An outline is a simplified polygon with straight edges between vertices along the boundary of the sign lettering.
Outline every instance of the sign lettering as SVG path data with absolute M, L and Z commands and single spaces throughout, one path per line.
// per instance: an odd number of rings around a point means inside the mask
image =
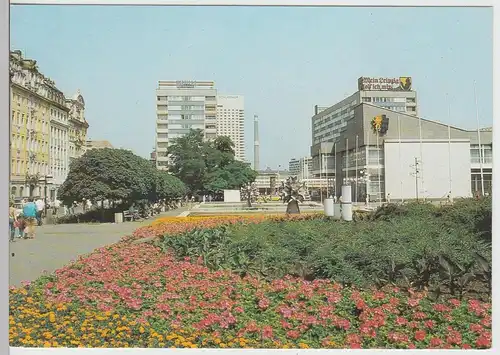
M 384 91 L 412 91 L 412 81 L 411 77 L 387 78 L 362 77 L 358 79 L 358 90 L 373 91 L 377 90 Z

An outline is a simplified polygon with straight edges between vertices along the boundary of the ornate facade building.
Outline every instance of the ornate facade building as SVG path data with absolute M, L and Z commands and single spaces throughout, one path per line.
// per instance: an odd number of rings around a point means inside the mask
M 87 131 L 89 126 L 85 118 L 85 102 L 79 89 L 76 94 L 71 98 L 66 98 L 66 106 L 70 109 L 69 122 L 69 158 L 70 164 L 73 159 L 80 157 L 85 151 L 85 146 L 87 138 Z
M 40 72 L 35 60 L 24 58 L 20 50 L 10 52 L 11 123 L 10 158 L 10 193 L 12 198 L 17 198 L 29 196 L 45 196 L 51 199 L 56 198 L 58 186 L 63 183 L 69 170 L 69 162 L 71 157 L 80 154 L 81 149 L 72 150 L 71 139 L 73 132 L 79 132 L 79 136 L 83 135 L 81 139 L 85 143 L 88 125 L 84 116 L 84 101 L 79 92 L 74 99 L 67 100 L 61 90 L 56 87 L 55 83 Z

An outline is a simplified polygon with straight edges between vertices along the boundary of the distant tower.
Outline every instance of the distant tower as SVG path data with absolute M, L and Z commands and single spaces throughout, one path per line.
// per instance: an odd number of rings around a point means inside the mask
M 257 171 L 259 170 L 259 137 L 258 120 L 258 116 L 254 114 L 254 170 Z

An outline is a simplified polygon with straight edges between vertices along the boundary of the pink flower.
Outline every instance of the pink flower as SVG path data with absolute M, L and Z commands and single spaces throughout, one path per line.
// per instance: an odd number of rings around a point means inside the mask
M 442 340 L 440 338 L 434 337 L 432 339 L 431 337 L 430 343 L 431 347 L 438 347 L 442 344 Z
M 296 340 L 294 339 L 298 339 L 300 336 L 300 332 L 299 332 L 295 330 L 289 330 L 286 334 L 287 337 Z
M 273 336 L 273 330 L 271 326 L 264 326 L 263 329 L 262 334 L 263 338 L 267 339 L 271 339 Z
M 265 310 L 269 307 L 270 303 L 270 301 L 266 298 L 261 298 L 263 299 L 259 300 L 258 305 L 260 309 Z
M 397 317 L 396 320 L 396 324 L 399 325 L 404 325 L 408 323 L 408 320 L 403 317 Z
M 419 341 L 423 341 L 424 340 L 426 336 L 426 332 L 422 330 L 418 330 L 420 331 L 416 331 L 415 336 L 415 340 Z
M 435 324 L 436 323 L 432 320 L 428 320 L 424 322 L 425 327 L 429 328 L 430 329 L 434 328 Z

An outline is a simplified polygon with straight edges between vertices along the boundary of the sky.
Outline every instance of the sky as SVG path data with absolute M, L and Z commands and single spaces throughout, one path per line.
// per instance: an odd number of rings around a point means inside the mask
M 155 144 L 156 96 L 155 92 L 158 80 L 214 80 L 219 94 L 243 95 L 245 99 L 245 134 L 247 159 L 253 162 L 253 114 L 259 115 L 261 168 L 287 168 L 289 159 L 309 156 L 311 141 L 311 120 L 315 105 L 326 106 L 334 104 L 357 91 L 357 79 L 362 76 L 383 77 L 411 76 L 418 98 L 420 116 L 467 129 L 476 129 L 475 81 L 481 126 L 492 126 L 493 56 L 493 11 L 488 8 L 449 8 L 245 7 L 183 7 L 67 6 L 13 5 L 11 9 L 11 49 L 21 49 L 27 58 L 36 59 L 41 72 L 55 81 L 59 89 L 71 97 L 79 88 L 85 100 L 90 140 L 108 140 L 116 147 L 127 148 L 147 158 Z M 451 108 L 448 116 L 448 100 Z

